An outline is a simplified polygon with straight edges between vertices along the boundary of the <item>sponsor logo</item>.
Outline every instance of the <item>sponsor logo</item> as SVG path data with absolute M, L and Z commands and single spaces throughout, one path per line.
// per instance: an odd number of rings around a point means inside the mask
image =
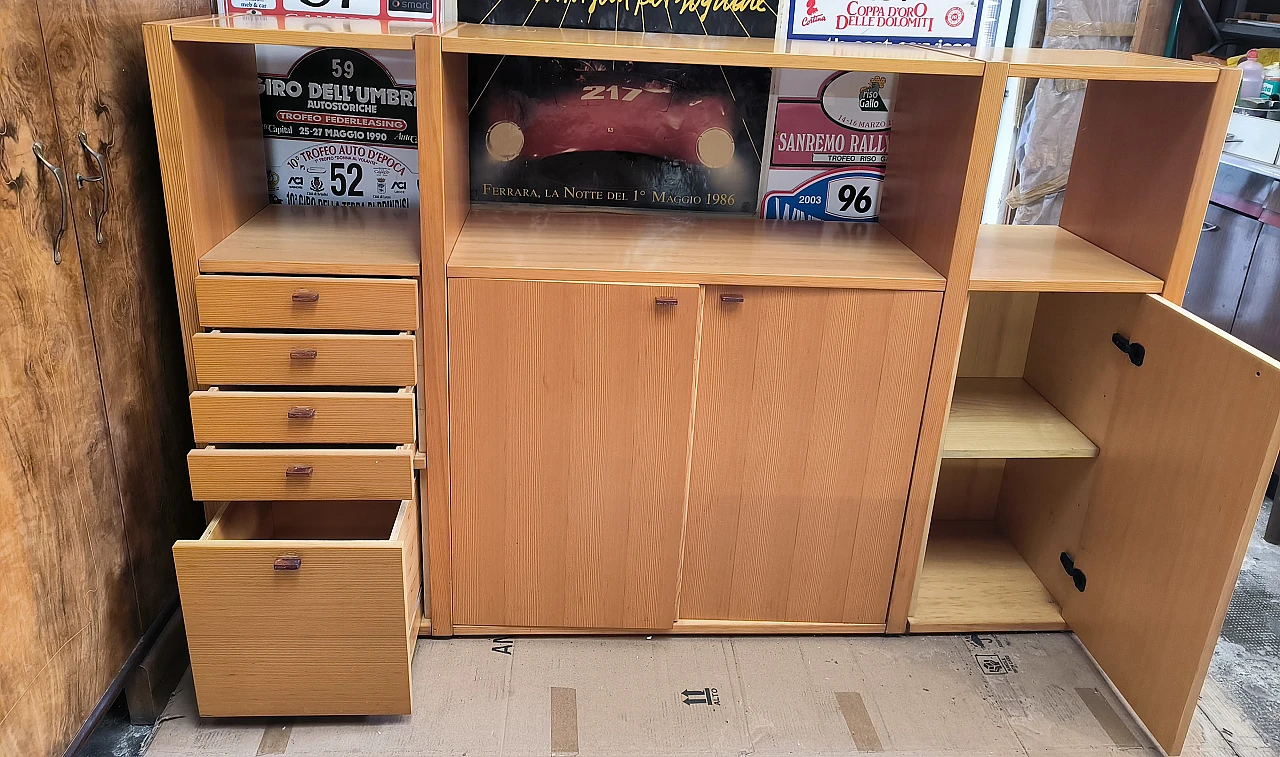
M 290 176 L 288 180 L 288 187 L 302 187 L 304 184 L 304 180 L 302 176 Z
M 959 26 L 964 21 L 965 15 L 963 9 L 959 7 L 952 7 L 946 12 L 944 19 L 948 26 L 954 28 Z
M 886 78 L 878 75 L 870 78 L 868 85 L 859 89 L 859 109 L 865 111 L 887 112 L 887 108 L 881 96 L 881 90 L 887 83 Z
M 817 8 L 817 0 L 807 0 L 805 15 L 801 21 L 801 26 L 807 26 L 811 24 L 826 21 L 826 17 Z

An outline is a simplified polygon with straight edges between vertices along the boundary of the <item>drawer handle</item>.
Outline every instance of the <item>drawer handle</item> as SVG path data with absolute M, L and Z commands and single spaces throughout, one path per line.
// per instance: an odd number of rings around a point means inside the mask
M 667 307 L 679 305 L 679 300 L 675 297 L 655 297 L 655 305 Z
M 723 303 L 735 304 L 744 303 L 744 295 L 735 293 L 733 294 L 722 294 L 720 298 Z
M 290 360 L 311 360 L 316 359 L 318 352 L 314 349 L 308 348 L 306 349 L 296 349 L 290 351 Z
M 296 571 L 300 569 L 301 563 L 301 557 L 297 555 L 283 555 L 274 559 L 273 568 L 276 571 Z
M 298 289 L 293 292 L 291 296 L 292 303 L 316 303 L 320 298 L 320 294 L 316 291 L 305 289 Z
M 305 465 L 290 465 L 285 469 L 286 476 L 311 476 L 313 473 L 313 466 Z
M 287 412 L 287 417 L 290 419 L 310 419 L 315 417 L 316 413 L 315 409 L 311 407 L 291 407 Z

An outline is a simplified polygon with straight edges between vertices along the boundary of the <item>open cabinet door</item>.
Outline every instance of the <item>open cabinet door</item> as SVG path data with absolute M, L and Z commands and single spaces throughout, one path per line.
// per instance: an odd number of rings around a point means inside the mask
M 1172 756 L 1181 750 L 1277 452 L 1280 411 L 1280 364 L 1157 296 L 1147 295 L 1136 310 L 1129 339 L 1146 349 L 1140 367 L 1118 349 L 1115 358 L 1124 362 L 1078 546 L 1072 557 L 1086 579 L 1085 590 L 1058 597 L 1066 620 L 1161 746 Z

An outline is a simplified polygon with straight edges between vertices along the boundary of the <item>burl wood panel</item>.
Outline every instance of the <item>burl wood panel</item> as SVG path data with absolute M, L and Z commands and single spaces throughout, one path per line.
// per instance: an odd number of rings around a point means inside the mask
M 450 406 L 454 595 L 454 623 L 468 625 L 619 628 L 670 628 L 675 618 L 700 292 L 692 286 L 648 286 L 452 279 L 450 283 Z M 657 304 L 655 298 L 673 298 L 677 304 Z
M 170 550 L 174 539 L 197 535 L 204 524 L 201 512 L 191 501 L 184 466 L 184 450 L 191 445 L 191 424 L 185 401 L 184 358 L 176 305 L 142 32 L 143 21 L 208 13 L 204 0 L 117 0 L 105 5 L 87 0 L 41 0 L 41 17 L 74 212 L 74 232 L 79 242 L 124 518 L 143 627 L 147 626 L 177 589 Z M 75 174 L 98 176 L 98 166 L 79 143 L 77 133 L 83 131 L 90 147 L 106 154 L 107 210 L 101 226 L 103 243 L 96 242 L 95 221 L 103 206 L 103 183 L 85 183 L 78 189 L 71 180 Z
M 681 618 L 852 623 L 883 623 L 886 613 L 942 295 L 934 292 L 892 292 L 818 289 L 708 287 L 703 319 L 697 403 L 679 613 Z
M 47 160 L 66 169 L 73 165 L 59 138 L 37 8 L 33 3 L 4 3 L 0 7 L 0 357 L 0 593 L 0 753 L 31 756 L 60 755 L 129 652 L 141 631 L 97 366 L 75 233 L 63 236 L 61 266 L 53 263 L 53 236 L 60 219 L 60 194 L 50 173 L 39 166 L 32 152 L 33 142 L 43 143 Z

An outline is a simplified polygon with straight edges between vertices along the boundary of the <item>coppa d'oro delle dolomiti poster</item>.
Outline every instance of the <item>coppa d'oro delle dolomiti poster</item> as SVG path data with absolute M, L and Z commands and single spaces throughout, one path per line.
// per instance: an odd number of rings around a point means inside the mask
M 854 42 L 909 42 L 931 44 L 973 45 L 977 43 L 983 0 L 791 0 L 787 31 L 791 39 L 836 40 Z

